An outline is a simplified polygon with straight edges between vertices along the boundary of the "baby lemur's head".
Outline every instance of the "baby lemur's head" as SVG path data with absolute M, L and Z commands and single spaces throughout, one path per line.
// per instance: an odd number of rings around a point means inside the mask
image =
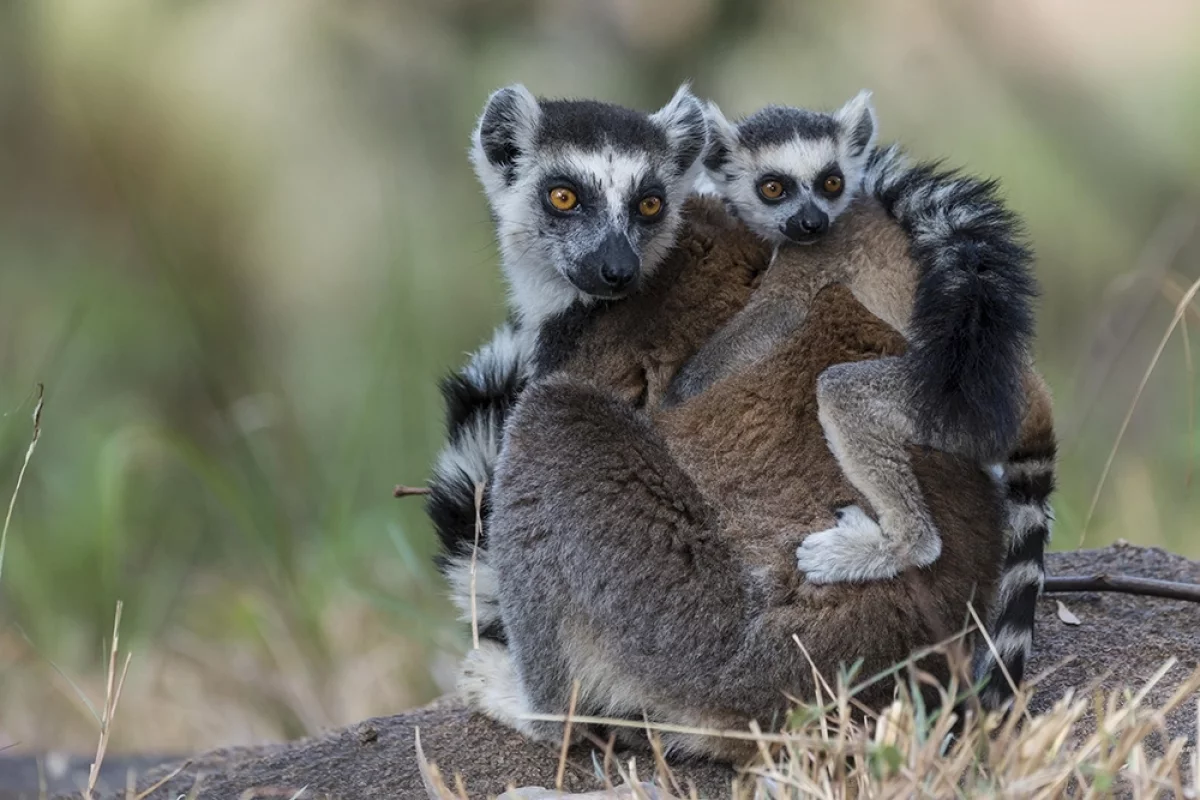
M 472 162 L 488 197 L 517 311 L 527 314 L 557 308 L 581 298 L 616 298 L 630 293 L 656 268 L 673 245 L 682 206 L 702 168 L 699 160 L 707 145 L 707 125 L 702 104 L 684 84 L 665 107 L 651 114 L 592 100 L 549 100 L 536 98 L 520 84 L 500 89 L 489 98 L 473 135 Z
M 717 106 L 710 102 L 707 108 L 711 141 L 703 162 L 707 172 L 733 212 L 762 237 L 776 244 L 788 242 L 807 244 L 819 239 L 860 190 L 865 168 L 876 139 L 877 124 L 870 93 L 864 90 L 833 114 L 782 106 L 768 106 L 734 123 L 727 120 Z

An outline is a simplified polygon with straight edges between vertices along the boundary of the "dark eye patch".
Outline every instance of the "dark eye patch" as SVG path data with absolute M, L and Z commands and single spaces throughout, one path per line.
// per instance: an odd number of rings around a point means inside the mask
M 651 195 L 660 198 L 663 204 L 663 209 L 654 219 L 662 219 L 666 211 L 667 197 L 665 185 L 655 175 L 647 174 L 642 177 L 632 194 L 628 197 L 627 202 L 631 216 L 635 218 L 640 217 L 639 204 L 642 199 Z
M 816 177 L 813 184 L 813 188 L 817 191 L 821 192 L 824 196 L 833 198 L 839 196 L 845 191 L 846 183 L 844 175 L 838 164 L 834 163 L 825 167 Z M 831 178 L 837 178 L 839 182 L 838 190 L 830 192 L 825 188 L 826 182 Z
M 782 173 L 767 172 L 759 176 L 755 181 L 755 186 L 759 199 L 767 203 L 777 203 L 795 194 L 798 185 L 796 180 L 790 176 Z M 782 193 L 776 198 L 770 198 L 763 195 L 761 188 L 763 184 L 770 181 L 778 183 L 782 188 Z
M 566 187 L 576 194 L 578 204 L 576 208 L 568 214 L 578 214 L 596 206 L 600 197 L 600 192 L 589 182 L 576 180 L 565 174 L 551 174 L 541 181 L 539 192 L 543 208 L 553 215 L 558 216 L 564 216 L 562 212 L 552 206 L 549 200 L 549 194 L 552 189 L 559 187 Z

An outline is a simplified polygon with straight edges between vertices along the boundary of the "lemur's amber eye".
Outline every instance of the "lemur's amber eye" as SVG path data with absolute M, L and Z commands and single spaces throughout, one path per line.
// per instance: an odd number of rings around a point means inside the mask
M 569 211 L 576 207 L 578 203 L 577 195 L 571 189 L 564 187 L 555 187 L 550 190 L 549 195 L 549 199 L 552 206 L 559 211 Z
M 758 188 L 761 195 L 768 200 L 775 200 L 780 198 L 784 193 L 784 185 L 778 180 L 769 179 L 760 183 Z
M 649 195 L 641 199 L 638 206 L 638 211 L 641 216 L 649 218 L 653 218 L 660 214 L 663 208 L 663 201 L 659 196 Z
M 843 179 L 839 176 L 835 175 L 826 176 L 823 186 L 825 192 L 831 194 L 839 193 L 843 187 Z

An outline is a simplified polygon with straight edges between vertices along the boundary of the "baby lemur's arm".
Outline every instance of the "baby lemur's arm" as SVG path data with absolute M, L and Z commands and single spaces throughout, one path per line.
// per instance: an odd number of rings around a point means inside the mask
M 796 336 L 807 319 L 814 297 L 824 287 L 852 275 L 866 254 L 862 246 L 862 231 L 878 225 L 895 227 L 870 200 L 858 205 L 841 226 L 833 230 L 825 240 L 808 247 L 791 246 L 780 249 L 746 306 L 731 320 L 705 342 L 672 379 L 664 405 L 676 405 L 700 394 L 718 381 L 740 372 L 761 361 L 782 344 Z
M 807 306 L 801 303 L 781 302 L 772 297 L 754 299 L 726 325 L 713 335 L 683 367 L 671 381 L 663 403 L 665 407 L 674 406 L 700 394 L 715 382 L 740 371 L 762 360 L 782 342 L 795 335 L 803 324 L 807 313 Z

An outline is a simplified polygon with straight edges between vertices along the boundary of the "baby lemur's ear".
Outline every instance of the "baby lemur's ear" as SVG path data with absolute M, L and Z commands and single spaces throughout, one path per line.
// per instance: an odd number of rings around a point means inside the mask
M 717 177 L 723 179 L 725 170 L 737 141 L 737 127 L 727 119 L 716 103 L 710 100 L 705 105 L 705 115 L 709 129 L 709 139 L 708 148 L 704 157 L 704 168 Z
M 871 98 L 873 93 L 864 89 L 842 107 L 835 115 L 843 131 L 848 155 L 853 158 L 858 158 L 872 149 L 876 141 L 878 128 L 876 113 Z
M 472 137 L 472 161 L 479 176 L 489 193 L 504 186 L 510 186 L 515 179 L 516 160 L 529 150 L 534 140 L 541 112 L 537 99 L 522 84 L 515 84 L 495 91 L 488 99 Z
M 689 83 L 685 82 L 678 89 L 667 105 L 650 116 L 651 122 L 664 131 L 674 153 L 678 174 L 683 174 L 696 165 L 706 149 L 708 138 L 708 127 L 701 102 L 691 92 Z

